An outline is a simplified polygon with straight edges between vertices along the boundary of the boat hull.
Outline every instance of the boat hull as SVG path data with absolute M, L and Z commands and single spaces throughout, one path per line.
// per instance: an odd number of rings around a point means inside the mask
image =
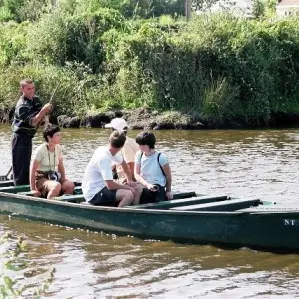
M 287 212 L 247 212 L 241 211 L 229 212 L 195 211 L 163 210 L 102 207 L 96 207 L 89 205 L 54 201 L 0 192 L 0 212 L 50 223 L 111 233 L 119 235 L 130 235 L 145 239 L 170 240 L 181 242 L 207 244 L 221 244 L 225 246 L 259 248 L 257 249 L 299 251 L 299 215 L 297 211 Z

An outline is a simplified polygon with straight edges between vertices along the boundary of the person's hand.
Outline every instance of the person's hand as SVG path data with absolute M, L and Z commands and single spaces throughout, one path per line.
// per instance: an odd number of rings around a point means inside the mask
M 48 103 L 46 103 L 42 108 L 42 109 L 45 113 L 49 113 L 52 109 L 52 104 Z
M 134 188 L 136 186 L 136 182 L 132 181 L 128 181 L 127 184 L 129 186 Z
M 166 194 L 166 196 L 168 200 L 172 200 L 173 199 L 173 195 L 172 191 L 167 191 Z
M 39 123 L 41 125 L 46 125 L 50 122 L 49 117 L 48 113 L 47 115 L 46 113 L 45 115 Z
M 40 197 L 41 196 L 41 192 L 37 190 L 31 190 L 31 195 L 35 197 Z

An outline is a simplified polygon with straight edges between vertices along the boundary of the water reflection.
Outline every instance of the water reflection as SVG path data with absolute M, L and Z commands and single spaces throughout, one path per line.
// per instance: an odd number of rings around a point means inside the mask
M 13 218 L 9 221 L 7 216 L 0 216 L 1 226 L 13 235 L 22 235 L 28 240 L 27 251 L 22 255 L 22 259 L 28 262 L 28 266 L 23 272 L 19 271 L 18 276 L 25 275 L 23 281 L 27 286 L 23 295 L 30 297 L 39 285 L 45 282 L 50 267 L 55 267 L 54 279 L 46 293 L 46 298 L 199 298 L 203 297 L 210 298 L 226 297 L 233 298 L 272 298 L 283 295 L 292 297 L 297 294 L 298 274 L 299 268 L 297 255 L 280 255 L 246 249 L 232 250 L 225 250 L 209 246 L 187 245 L 176 244 L 172 242 L 147 242 L 131 237 L 114 237 L 104 234 L 69 229 L 62 227 L 24 221 Z M 0 250 L 6 245 L 0 244 Z

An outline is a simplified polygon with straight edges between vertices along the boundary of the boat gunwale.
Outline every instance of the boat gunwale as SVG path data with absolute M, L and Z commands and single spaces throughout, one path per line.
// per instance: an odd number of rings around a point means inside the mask
M 285 214 L 292 213 L 299 214 L 299 210 L 292 210 L 280 211 L 276 210 L 260 211 L 257 209 L 255 212 L 254 210 L 246 211 L 239 210 L 233 211 L 185 211 L 165 209 L 140 209 L 125 207 L 124 208 L 104 206 L 95 206 L 87 204 L 74 203 L 55 200 L 49 199 L 37 198 L 32 196 L 17 194 L 12 193 L 0 192 L 0 205 L 1 203 L 1 197 L 21 199 L 27 201 L 41 202 L 50 205 L 71 207 L 81 209 L 85 209 L 89 210 L 110 212 L 142 214 L 152 214 L 187 215 L 216 215 L 214 216 L 223 215 L 231 216 L 240 215 L 261 214 L 265 215 L 272 214 Z

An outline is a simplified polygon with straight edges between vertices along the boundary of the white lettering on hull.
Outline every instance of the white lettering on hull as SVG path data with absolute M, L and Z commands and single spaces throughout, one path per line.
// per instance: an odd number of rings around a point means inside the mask
M 294 226 L 296 222 L 294 219 L 284 219 L 284 225 L 289 226 Z

